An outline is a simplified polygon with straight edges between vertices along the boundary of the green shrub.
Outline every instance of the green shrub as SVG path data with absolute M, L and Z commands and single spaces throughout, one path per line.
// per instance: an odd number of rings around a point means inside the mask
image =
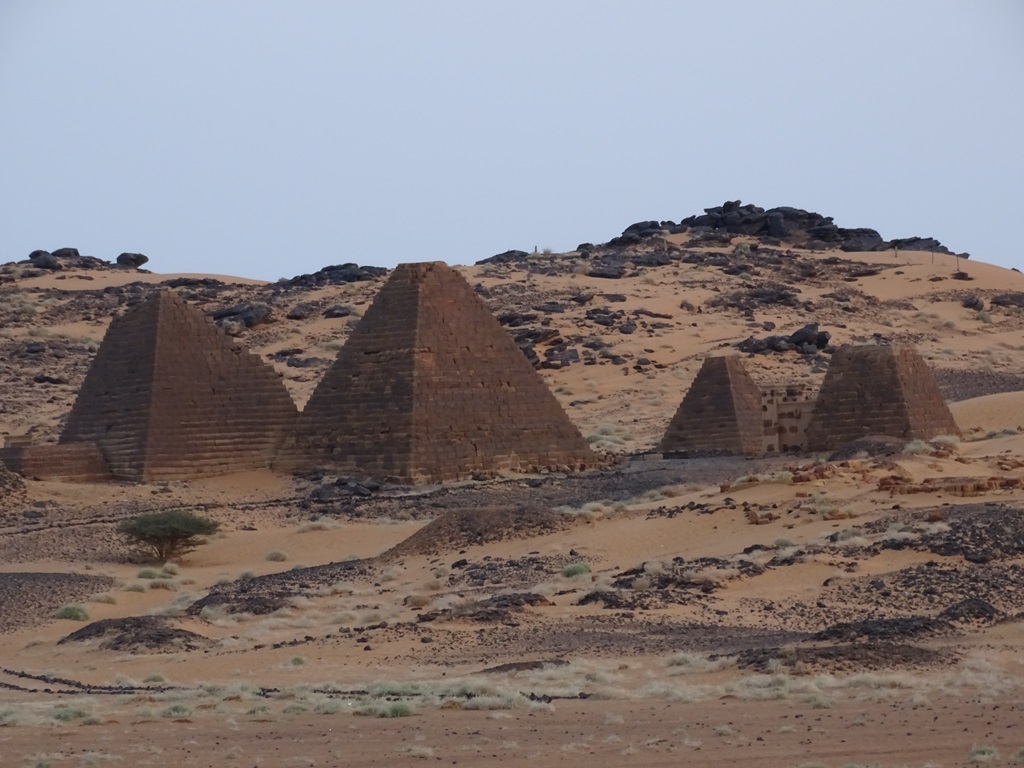
M 319 703 L 314 707 L 313 712 L 317 714 L 325 714 L 330 715 L 349 711 L 346 702 L 333 699 L 329 699 Z
M 86 621 L 90 619 L 87 611 L 82 605 L 76 604 L 66 604 L 58 609 L 53 616 L 58 619 L 64 619 L 78 621 Z
M 52 719 L 62 722 L 70 722 L 87 718 L 90 713 L 81 707 L 68 705 L 58 705 L 49 713 Z
M 563 569 L 561 574 L 565 577 L 575 577 L 592 572 L 590 568 L 586 563 L 580 562 L 567 565 Z
M 993 760 L 998 759 L 999 755 L 998 750 L 994 747 L 990 745 L 974 745 L 971 750 L 969 756 L 970 763 L 976 763 L 989 762 Z
M 379 702 L 376 701 L 363 704 L 355 710 L 355 714 L 366 716 L 373 716 L 381 718 L 396 718 L 412 716 L 415 712 L 414 707 L 409 703 L 404 701 L 386 702 Z
M 206 543 L 206 538 L 219 530 L 219 523 L 186 510 L 179 509 L 141 515 L 121 523 L 118 527 L 118 532 L 147 554 L 155 557 L 158 562 L 163 563 L 192 551 L 202 544 Z
M 916 455 L 931 454 L 933 451 L 933 446 L 929 443 L 923 440 L 915 439 L 907 443 L 903 450 L 904 454 Z
M 274 550 L 267 553 L 265 557 L 265 560 L 273 562 L 283 562 L 287 560 L 287 555 L 285 552 L 278 550 Z

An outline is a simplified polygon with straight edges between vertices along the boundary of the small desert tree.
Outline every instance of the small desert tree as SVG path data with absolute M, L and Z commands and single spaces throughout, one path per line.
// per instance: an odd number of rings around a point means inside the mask
M 149 555 L 154 555 L 159 562 L 163 563 L 192 551 L 202 544 L 206 543 L 205 537 L 211 535 L 219 530 L 219 523 L 186 510 L 179 509 L 154 513 L 144 514 L 123 522 L 118 527 L 118 532 Z

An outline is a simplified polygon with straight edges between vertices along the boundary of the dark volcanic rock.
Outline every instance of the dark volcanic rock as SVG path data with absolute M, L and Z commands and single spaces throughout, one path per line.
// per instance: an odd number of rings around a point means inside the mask
M 985 563 L 1024 556 L 1024 510 L 1008 506 L 964 505 L 947 511 L 946 520 L 950 530 L 923 535 L 922 541 L 931 552 L 948 557 L 959 556 L 972 563 Z
M 994 306 L 1007 307 L 1024 308 L 1024 292 L 1008 292 L 999 294 L 991 298 L 990 303 Z
M 950 630 L 947 621 L 921 616 L 911 616 L 882 619 L 869 619 L 855 622 L 839 623 L 813 635 L 812 639 L 818 641 L 835 641 L 848 643 L 860 640 L 872 642 L 900 640 L 933 636 Z
M 529 260 L 529 254 L 521 250 L 509 250 L 476 262 L 476 265 L 491 264 L 511 264 L 525 262 Z
M 515 616 L 524 613 L 527 606 L 548 606 L 554 604 L 543 596 L 535 593 L 517 593 L 493 596 L 486 599 L 455 607 L 419 614 L 418 622 L 429 622 L 447 619 L 468 620 L 478 622 L 516 624 Z
M 271 307 L 263 302 L 251 302 L 221 309 L 214 311 L 211 316 L 217 324 L 229 334 L 236 335 L 243 329 L 249 328 L 272 321 L 273 313 Z
M 750 312 L 764 306 L 786 306 L 795 307 L 801 303 L 798 297 L 799 290 L 782 284 L 762 282 L 709 299 L 706 304 L 711 307 L 725 307 Z
M 763 338 L 749 337 L 736 345 L 739 351 L 753 354 L 771 352 L 786 352 L 794 350 L 806 355 L 814 354 L 827 349 L 832 335 L 826 331 L 820 331 L 817 323 L 812 323 L 787 336 L 772 335 Z
M 533 311 L 549 314 L 555 314 L 564 313 L 566 309 L 566 305 L 555 301 L 547 301 L 532 307 Z
M 843 228 L 836 225 L 832 218 L 797 208 L 785 206 L 766 210 L 737 200 L 727 202 L 720 206 L 705 209 L 704 214 L 684 218 L 678 228 L 698 231 L 705 244 L 711 239 L 707 236 L 722 233 L 753 236 L 766 240 L 785 239 L 799 246 L 815 248 L 837 248 L 849 252 L 883 251 L 893 249 L 930 251 L 950 254 L 949 250 L 935 239 L 916 237 L 884 241 L 877 231 L 867 228 Z M 646 234 L 653 230 L 643 229 Z
M 623 312 L 605 307 L 594 308 L 588 309 L 585 314 L 586 319 L 596 324 L 608 327 L 614 326 L 619 320 L 625 316 Z
M 92 623 L 62 638 L 58 643 L 83 642 L 100 639 L 99 649 L 104 650 L 135 652 L 139 650 L 166 652 L 175 652 L 185 650 L 195 650 L 210 645 L 210 640 L 194 632 L 170 626 L 167 618 L 155 616 L 135 616 L 131 617 L 103 619 Z
M 380 267 L 362 266 L 352 263 L 329 266 L 323 268 L 314 273 L 301 275 L 285 280 L 279 281 L 276 285 L 282 287 L 310 287 L 326 285 L 337 285 L 355 282 L 372 281 L 385 276 L 388 270 Z
M 117 257 L 116 262 L 119 265 L 138 269 L 148 262 L 149 258 L 145 254 L 137 253 L 123 252 Z
M 61 265 L 56 257 L 52 254 L 46 251 L 40 250 L 35 250 L 29 256 L 29 260 L 33 266 L 40 269 L 53 270 L 57 270 L 61 269 Z
M 625 266 L 621 263 L 605 262 L 597 262 L 592 265 L 590 269 L 586 274 L 590 277 L 608 279 L 619 279 L 625 276 L 626 272 Z
M 938 619 L 953 624 L 979 626 L 990 626 L 1003 618 L 1005 614 L 986 601 L 975 597 L 970 597 L 951 605 L 939 614 Z
M 330 319 L 344 318 L 352 315 L 353 313 L 349 307 L 342 305 L 335 305 L 325 310 L 323 314 L 323 317 Z
M 986 395 L 1004 392 L 1024 391 L 1024 377 L 1015 374 L 992 371 L 987 371 L 939 368 L 934 371 L 941 392 L 946 400 L 956 402 Z
M 572 364 L 580 362 L 580 356 L 578 350 L 566 343 L 562 343 L 551 347 L 544 351 L 544 360 L 540 367 L 551 369 L 559 369 L 564 368 Z
M 847 461 L 861 455 L 865 455 L 870 457 L 889 456 L 901 454 L 907 442 L 906 440 L 889 436 L 867 436 L 850 442 L 840 447 L 828 457 L 828 461 L 833 462 Z
M 382 559 L 388 560 L 406 556 L 458 551 L 467 547 L 505 540 L 523 538 L 554 532 L 564 527 L 564 521 L 547 507 L 523 506 L 498 506 L 446 512 L 382 555 Z
M 513 328 L 519 327 L 537 320 L 538 315 L 533 313 L 509 312 L 497 316 L 498 321 L 503 325 Z
M 779 665 L 798 671 L 810 672 L 817 668 L 841 671 L 857 672 L 867 670 L 929 667 L 948 661 L 949 653 L 908 645 L 883 642 L 879 643 L 862 643 L 815 647 L 756 648 L 736 653 L 737 665 L 742 669 L 752 669 L 766 673 L 776 671 Z
M 111 577 L 61 573 L 18 572 L 0 574 L 0 634 L 14 631 L 46 622 L 62 604 L 83 600 L 89 596 L 113 586 L 114 581 Z
M 286 318 L 292 320 L 303 320 L 308 318 L 312 313 L 314 309 L 313 305 L 308 303 L 301 303 L 290 309 L 286 315 Z

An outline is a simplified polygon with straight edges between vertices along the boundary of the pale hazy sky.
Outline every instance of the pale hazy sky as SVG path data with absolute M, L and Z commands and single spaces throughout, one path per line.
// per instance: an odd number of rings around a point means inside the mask
M 791 205 L 834 216 L 838 225 L 876 227 L 884 237 L 931 236 L 980 260 L 1024 269 L 1024 3 L 1019 0 L 920 0 L 665 2 L 582 0 L 432 1 L 0 0 L 0 261 L 24 259 L 31 250 L 75 246 L 86 254 L 112 259 L 124 250 L 147 253 L 153 271 L 222 273 L 274 279 L 349 261 L 388 266 L 404 261 L 472 262 L 510 248 L 567 250 L 584 241 L 603 242 L 637 219 L 679 219 L 734 198 L 764 206 Z

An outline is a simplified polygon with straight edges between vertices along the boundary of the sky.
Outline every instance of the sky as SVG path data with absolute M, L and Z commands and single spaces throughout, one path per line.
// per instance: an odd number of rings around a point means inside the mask
M 113 260 L 122 251 L 145 253 L 154 272 L 225 274 L 273 280 L 347 262 L 385 266 L 414 260 L 468 264 L 511 248 L 569 250 L 582 242 L 605 242 L 636 220 L 678 220 L 734 198 L 768 208 L 785 204 L 833 216 L 839 226 L 877 228 L 884 238 L 930 236 L 977 260 L 1024 269 L 1020 213 L 1024 197 L 1024 5 L 1020 0 L 858 0 L 854 2 L 731 0 L 727 3 L 672 0 L 517 0 L 509 3 L 445 0 L 294 0 L 282 2 L 219 0 L 0 0 L 0 262 L 25 259 L 31 250 L 75 246 L 84 254 Z

